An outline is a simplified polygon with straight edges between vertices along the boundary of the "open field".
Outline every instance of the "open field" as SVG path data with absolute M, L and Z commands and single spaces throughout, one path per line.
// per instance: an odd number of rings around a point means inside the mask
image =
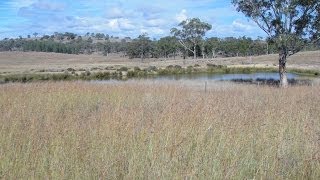
M 60 72 L 70 68 L 77 70 L 83 69 L 88 70 L 97 70 L 102 69 L 103 70 L 109 67 L 118 68 L 125 66 L 131 68 L 137 66 L 141 68 L 145 68 L 150 66 L 154 66 L 161 68 L 171 65 L 180 65 L 184 67 L 192 65 L 198 64 L 202 67 L 206 67 L 207 62 L 218 65 L 223 65 L 241 67 L 272 67 L 277 68 L 278 61 L 277 59 L 277 55 L 268 55 L 252 57 L 217 58 L 215 59 L 197 59 L 199 60 L 188 59 L 185 64 L 181 58 L 176 60 L 172 59 L 167 60 L 161 59 L 147 59 L 143 62 L 139 59 L 129 59 L 126 57 L 121 57 L 118 55 L 111 55 L 107 57 L 100 55 L 92 54 L 94 55 L 75 55 L 51 53 L 33 52 L 0 52 L 0 74 L 21 73 L 37 73 L 45 71 L 48 72 Z M 288 59 L 288 68 L 316 69 L 320 69 L 320 51 L 315 51 L 311 52 L 302 52 L 293 56 Z
M 197 87 L 181 84 L 131 81 L 124 83 L 115 83 L 97 84 L 86 82 L 60 82 L 17 84 L 5 84 L 0 86 L 0 179 L 7 179 L 147 179 L 254 179 L 320 179 L 320 86 L 306 87 L 302 86 L 283 89 L 269 87 L 247 86 L 227 84 L 212 85 L 207 93 Z

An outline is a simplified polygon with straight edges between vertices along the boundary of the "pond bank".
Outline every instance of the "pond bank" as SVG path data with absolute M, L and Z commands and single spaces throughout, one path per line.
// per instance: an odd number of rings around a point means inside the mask
M 22 74 L 18 74 L 0 75 L 0 83 L 20 82 L 22 83 L 44 81 L 66 81 L 83 80 L 87 81 L 94 80 L 108 80 L 112 79 L 117 80 L 126 80 L 136 78 L 156 78 L 170 76 L 195 76 L 200 74 L 213 75 L 243 74 L 264 73 L 277 73 L 277 68 L 273 68 L 269 67 L 265 68 L 257 67 L 230 67 L 219 65 L 211 64 L 207 64 L 207 68 L 202 68 L 196 65 L 184 68 L 178 65 L 170 65 L 165 68 L 158 68 L 154 66 L 149 67 L 144 69 L 140 69 L 139 67 L 134 67 L 133 69 L 129 69 L 125 66 L 115 70 L 95 72 L 86 71 L 79 73 L 75 73 L 75 71 L 71 68 L 66 69 L 64 72 L 58 73 L 44 73 Z M 313 70 L 293 69 L 288 69 L 288 73 L 294 74 L 300 76 L 311 78 L 315 77 L 319 77 L 320 71 Z M 263 78 L 266 79 L 271 79 L 269 78 Z

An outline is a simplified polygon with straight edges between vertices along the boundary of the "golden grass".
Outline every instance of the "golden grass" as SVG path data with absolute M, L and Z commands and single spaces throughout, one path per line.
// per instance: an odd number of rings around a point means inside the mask
M 145 59 L 143 63 L 140 59 L 129 59 L 126 57 L 120 57 L 120 54 L 112 54 L 108 57 L 96 54 L 90 55 L 75 55 L 54 53 L 34 52 L 0 52 L 0 74 L 6 74 L 11 73 L 15 74 L 20 73 L 38 73 L 38 71 L 46 70 L 55 71 L 65 70 L 68 68 L 81 69 L 85 69 L 89 70 L 93 68 L 104 68 L 112 66 L 118 68 L 125 66 L 131 68 L 137 66 L 141 68 L 145 68 L 151 66 L 155 66 L 159 68 L 163 68 L 169 65 L 180 65 L 184 67 L 197 64 L 202 67 L 206 67 L 207 63 L 240 67 L 273 67 L 277 68 L 278 62 L 278 55 L 275 54 L 249 57 L 230 57 L 226 58 L 204 59 L 200 58 L 196 60 L 191 59 L 184 60 L 180 57 L 173 59 L 165 60 L 161 58 L 157 59 Z M 288 68 L 298 68 L 316 70 L 320 69 L 320 51 L 312 51 L 308 52 L 301 52 L 288 58 L 288 62 L 287 64 Z
M 0 86 L 0 179 L 7 179 L 136 179 L 180 179 L 184 178 L 209 179 L 319 179 L 320 175 L 320 87 L 293 87 L 286 89 L 250 86 L 234 86 L 210 89 L 207 93 L 181 85 L 144 83 L 136 82 L 109 84 L 96 84 L 80 82 L 62 82 L 56 83 L 7 84 Z

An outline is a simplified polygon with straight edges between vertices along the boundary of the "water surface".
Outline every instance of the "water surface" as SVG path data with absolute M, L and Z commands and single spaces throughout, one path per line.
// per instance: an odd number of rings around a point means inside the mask
M 201 73 L 199 74 L 192 74 L 172 75 L 165 75 L 150 77 L 149 77 L 145 79 L 165 80 L 188 80 L 207 81 L 211 81 L 209 80 L 218 81 L 227 81 L 240 80 L 238 79 L 245 80 L 254 80 L 252 81 L 261 80 L 275 80 L 275 81 L 279 80 L 279 73 L 262 73 L 242 74 L 217 74 Z M 287 73 L 287 78 L 290 79 L 294 79 L 298 78 L 298 75 L 290 73 Z

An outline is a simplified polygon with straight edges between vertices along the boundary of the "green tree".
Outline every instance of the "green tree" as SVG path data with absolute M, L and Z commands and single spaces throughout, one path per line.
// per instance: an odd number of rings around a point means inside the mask
M 103 33 L 98 33 L 94 36 L 99 40 L 100 40 L 106 37 L 105 36 Z
M 177 38 L 179 43 L 187 50 L 188 50 L 193 53 L 195 60 L 197 57 L 197 51 L 196 53 L 197 46 L 199 46 L 202 41 L 204 36 L 205 36 L 206 32 L 212 29 L 211 25 L 205 22 L 203 22 L 198 18 L 192 18 L 181 22 L 178 26 L 180 27 L 178 28 L 173 28 L 171 29 L 171 33 Z
M 152 47 L 151 41 L 152 42 L 149 37 L 148 37 L 146 33 L 143 34 L 138 37 L 138 45 L 139 45 L 138 47 L 139 53 L 141 56 L 141 57 L 142 62 L 148 55 L 149 54 Z
M 176 38 L 171 36 L 167 36 L 167 37 L 160 38 L 160 39 L 157 44 L 157 46 L 164 58 L 167 59 L 170 54 L 173 54 L 175 59 L 175 55 L 178 49 L 178 42 Z
M 39 33 L 35 32 L 33 34 L 35 38 L 39 35 L 37 34 Z
M 211 55 L 212 59 L 216 57 L 216 52 L 219 46 L 220 40 L 220 39 L 216 37 L 214 37 L 207 39 L 205 42 L 205 50 L 206 54 Z
M 237 10 L 243 13 L 254 21 L 268 36 L 269 41 L 275 43 L 278 49 L 279 55 L 279 65 L 280 87 L 287 87 L 288 83 L 286 73 L 286 67 L 287 57 L 300 51 L 306 44 L 315 42 L 319 40 L 320 22 L 320 0 L 232 0 L 232 2 L 237 8 Z

